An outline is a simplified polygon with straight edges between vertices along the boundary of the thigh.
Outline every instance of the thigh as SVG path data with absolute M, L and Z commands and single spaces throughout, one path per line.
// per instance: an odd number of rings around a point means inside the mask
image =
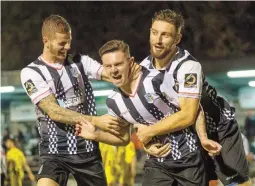
M 153 163 L 153 160 L 150 160 L 150 159 L 146 161 L 144 167 L 144 173 L 142 181 L 142 186 L 176 186 L 176 184 L 174 180 L 168 172 L 169 171 L 165 170 L 161 167 L 156 164 Z
M 180 160 L 179 162 L 173 162 L 172 166 L 171 163 L 169 166 L 173 167 L 173 170 L 171 174 L 173 175 L 174 179 L 178 182 L 178 186 L 208 186 L 209 182 L 208 183 L 207 175 L 205 169 L 205 165 L 203 157 L 199 149 L 198 151 L 191 153 L 185 157 Z
M 220 155 L 215 157 L 216 171 L 217 174 L 220 180 L 225 184 L 229 184 L 234 182 L 238 183 L 242 183 L 248 180 L 249 169 L 244 150 L 241 134 L 237 128 L 231 135 L 230 135 L 226 137 L 220 142 L 222 146 L 222 150 Z
M 78 186 L 107 186 L 107 183 L 105 173 L 102 162 L 100 159 L 96 159 L 88 162 L 77 164 L 72 164 L 71 170 L 72 168 L 73 175 L 76 181 Z
M 62 160 L 51 158 L 42 158 L 41 161 L 41 165 L 39 169 L 37 177 L 38 183 L 37 185 L 43 186 L 45 185 L 54 186 L 57 184 L 61 186 L 66 186 L 68 180 L 69 174 L 69 172 Z

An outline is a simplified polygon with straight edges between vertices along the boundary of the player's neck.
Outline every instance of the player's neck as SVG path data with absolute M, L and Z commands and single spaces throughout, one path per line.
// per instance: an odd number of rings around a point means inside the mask
M 175 53 L 176 55 L 177 48 L 176 48 L 170 52 L 165 58 L 161 59 L 154 58 L 154 67 L 158 70 L 160 70 L 165 67 L 169 65 L 170 65 L 170 62 L 171 64 L 173 57 L 174 59 Z
M 135 63 L 134 64 L 131 68 L 129 78 L 130 76 L 130 78 L 129 82 L 125 85 L 119 88 L 123 91 L 121 92 L 123 92 L 127 95 L 133 97 L 136 93 L 139 86 L 142 75 L 141 66 Z
M 49 63 L 54 63 L 52 64 L 57 63 L 62 63 L 63 65 L 64 61 L 57 60 L 52 54 L 44 49 L 42 56 L 42 57 L 45 61 Z

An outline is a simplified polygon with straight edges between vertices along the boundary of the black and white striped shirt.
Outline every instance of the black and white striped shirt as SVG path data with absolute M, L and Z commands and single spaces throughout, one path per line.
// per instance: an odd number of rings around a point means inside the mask
M 108 96 L 107 101 L 108 113 L 115 116 L 119 117 L 131 123 L 139 123 L 147 125 L 152 125 L 170 115 L 174 113 L 179 111 L 178 95 L 177 94 L 169 83 L 163 80 L 169 78 L 167 77 L 164 78 L 164 74 L 163 74 L 156 70 L 149 70 L 143 67 L 142 72 L 137 83 L 136 90 L 133 94 L 128 96 L 119 89 L 115 88 L 112 93 Z M 167 157 L 167 158 L 175 160 L 179 159 L 192 152 L 196 150 L 198 146 L 198 140 L 197 136 L 194 131 L 192 126 L 186 129 L 161 136 L 157 136 L 155 139 L 160 141 L 161 143 L 165 144 L 169 142 L 171 143 L 171 153 Z M 159 161 L 163 161 L 162 159 Z
M 100 80 L 102 71 L 101 65 L 89 57 L 87 56 L 81 56 L 80 60 L 74 63 L 70 58 L 65 60 L 64 64 L 56 63 L 55 64 L 49 63 L 40 56 L 39 58 L 21 70 L 21 81 L 23 86 L 36 108 L 37 119 L 38 127 L 41 138 L 39 149 L 40 155 L 53 154 L 65 155 L 66 154 L 76 154 L 95 151 L 98 150 L 98 143 L 94 141 L 86 140 L 83 138 L 75 136 L 75 131 L 74 126 L 56 122 L 50 119 L 47 114 L 40 109 L 37 104 L 44 98 L 52 94 L 55 96 L 60 106 L 86 115 L 96 115 L 95 99 L 94 98 L 92 88 L 88 80 L 88 76 Z
M 235 116 L 235 109 L 229 105 L 227 101 L 217 95 L 216 89 L 208 84 L 202 72 L 201 66 L 199 62 L 186 50 L 178 48 L 175 58 L 160 72 L 165 71 L 171 76 L 168 81 L 174 84 L 174 88 L 178 94 L 179 97 L 189 97 L 198 98 L 201 94 L 201 100 L 200 102 L 203 108 L 205 115 L 207 125 L 207 133 L 210 134 L 216 133 L 218 130 L 222 130 L 230 120 L 233 120 Z M 154 69 L 152 56 L 149 56 L 143 60 L 140 65 L 144 66 L 146 68 L 150 69 Z

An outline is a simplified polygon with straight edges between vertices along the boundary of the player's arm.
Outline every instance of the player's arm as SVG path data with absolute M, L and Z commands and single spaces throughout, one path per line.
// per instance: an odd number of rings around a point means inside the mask
M 75 131 L 76 129 L 76 135 L 87 139 L 96 141 L 104 143 L 111 145 L 125 146 L 126 145 L 130 142 L 130 136 L 131 134 L 130 125 L 128 125 L 120 129 L 119 134 L 113 134 L 109 132 L 103 131 L 98 129 L 94 126 L 88 121 L 84 121 L 76 124 Z
M 52 94 L 42 99 L 38 104 L 39 108 L 42 110 L 54 121 L 66 124 L 74 125 L 79 122 L 82 121 L 88 121 L 92 123 L 94 125 L 103 130 L 118 134 L 119 132 L 115 130 L 120 130 L 122 121 L 119 119 L 115 117 L 111 116 L 107 114 L 102 116 L 94 116 L 84 115 L 74 111 L 59 106 L 55 97 L 53 94 Z
M 35 177 L 31 170 L 30 166 L 29 166 L 25 157 L 23 153 L 22 152 L 22 157 L 21 158 L 23 161 L 23 167 L 24 169 L 27 173 L 30 180 L 33 181 L 35 180 Z
M 151 140 L 153 136 L 163 135 L 169 133 L 170 133 L 184 129 L 195 123 L 200 99 L 202 85 L 201 66 L 199 63 L 192 61 L 188 61 L 183 64 L 178 71 L 177 76 L 177 80 L 179 84 L 178 95 L 178 99 L 180 111 L 177 112 L 169 116 L 144 130 L 138 130 L 138 135 L 140 140 L 145 144 Z M 164 79 L 165 83 L 168 80 Z M 168 78 L 167 75 L 165 78 Z M 171 97 L 171 95 L 168 96 Z
M 162 120 L 154 125 L 151 125 L 151 131 L 153 136 L 159 135 L 163 135 L 171 132 L 175 132 L 186 128 L 195 123 L 196 119 L 199 102 L 199 99 L 179 97 L 180 111 L 174 114 L 169 116 L 163 120 Z
M 56 99 L 54 95 L 52 94 L 42 99 L 38 104 L 39 108 L 43 111 L 54 121 L 62 123 L 69 124 L 73 125 L 80 121 L 87 120 L 91 122 L 92 122 L 92 120 L 93 116 L 82 115 L 82 114 L 76 112 L 62 107 L 58 104 Z
M 120 128 L 119 123 L 120 121 L 116 118 L 108 115 L 98 116 L 91 116 L 83 115 L 74 111 L 65 108 L 59 105 L 47 81 L 37 72 L 29 68 L 24 68 L 21 72 L 21 81 L 24 88 L 27 94 L 31 100 L 34 105 L 38 105 L 40 109 L 44 112 L 54 121 L 61 122 L 59 123 L 69 124 L 73 125 L 79 121 L 86 120 L 91 121 L 95 125 L 101 129 L 114 132 L 114 130 L 118 130 Z
M 203 110 L 201 109 L 203 108 L 199 109 L 199 111 L 197 119 L 195 123 L 195 128 L 197 132 L 198 136 L 201 142 L 202 141 L 208 139 L 206 129 L 206 123 Z
M 206 129 L 206 123 L 203 110 L 202 111 L 202 107 L 200 107 L 197 119 L 195 123 L 195 127 L 201 143 L 202 147 L 207 151 L 210 156 L 214 156 L 219 154 L 221 150 L 222 146 L 218 143 L 212 140 L 208 139 Z
M 130 141 L 130 137 L 131 133 L 130 130 L 130 126 L 128 125 L 120 130 L 119 135 L 115 135 L 111 133 L 100 130 L 98 130 L 97 129 L 96 134 L 97 132 L 95 140 L 101 142 L 111 145 L 123 146 L 127 145 Z

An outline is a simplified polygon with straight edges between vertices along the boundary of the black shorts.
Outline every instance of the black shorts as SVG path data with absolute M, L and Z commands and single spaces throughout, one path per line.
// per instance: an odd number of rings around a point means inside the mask
M 145 186 L 208 186 L 208 182 L 206 178 L 206 174 L 204 168 L 204 163 L 203 158 L 201 152 L 193 152 L 188 155 L 178 160 L 166 160 L 163 162 L 159 162 L 155 159 L 150 159 L 146 160 L 144 167 L 144 173 L 142 185 Z
M 103 168 L 101 156 L 96 155 L 90 156 L 92 155 L 88 153 L 84 156 L 85 155 L 82 156 L 86 159 L 80 160 L 79 159 L 71 161 L 67 159 L 63 158 L 59 158 L 59 156 L 55 155 L 45 156 L 41 157 L 40 162 L 41 160 L 41 166 L 38 173 L 37 178 L 38 181 L 41 178 L 49 178 L 53 180 L 59 184 L 61 186 L 66 186 L 69 176 L 69 174 L 72 174 L 75 179 L 77 183 L 77 186 L 107 186 L 106 178 L 104 168 Z
M 207 155 L 206 159 L 207 165 L 207 169 L 209 177 L 210 180 L 215 179 L 215 173 L 224 185 L 227 185 L 233 183 L 242 183 L 246 181 L 248 181 L 249 169 L 244 150 L 242 137 L 236 122 L 235 120 L 231 120 L 229 124 L 229 126 L 234 126 L 230 129 L 228 129 L 228 132 L 224 132 L 224 138 L 219 138 L 219 142 L 217 139 L 213 139 L 217 141 L 222 145 L 222 149 L 220 155 L 217 156 L 212 158 Z

